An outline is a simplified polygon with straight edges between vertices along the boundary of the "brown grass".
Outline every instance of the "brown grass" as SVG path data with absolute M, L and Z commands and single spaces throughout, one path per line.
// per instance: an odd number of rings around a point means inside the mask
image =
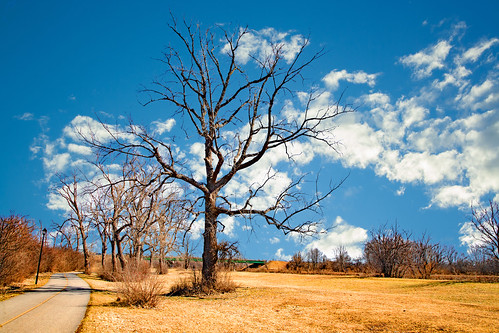
M 375 331 L 432 332 L 436 331 L 455 332 L 492 332 L 499 327 L 499 284 L 447 281 L 344 277 L 317 275 L 299 275 L 295 274 L 238 272 L 232 274 L 232 278 L 240 287 L 233 293 L 214 296 L 196 297 L 162 297 L 156 309 L 141 309 L 115 306 L 116 296 L 114 283 L 93 279 L 87 279 L 91 286 L 102 291 L 92 293 L 90 306 L 80 332 L 178 332 L 264 332 L 364 332 Z M 171 270 L 169 274 L 163 277 L 166 290 L 182 276 L 188 276 L 191 272 Z
M 32 276 L 19 283 L 13 283 L 6 287 L 0 287 L 0 302 L 7 299 L 21 294 L 28 290 L 34 289 L 40 287 L 44 285 L 48 282 L 50 278 L 52 273 L 40 273 L 39 276 L 37 285 L 35 285 L 35 276 Z
M 149 308 L 157 306 L 159 294 L 162 292 L 162 282 L 157 275 L 151 274 L 149 264 L 144 262 L 132 262 L 134 261 L 128 263 L 127 267 L 118 274 L 118 294 L 120 298 L 120 302 L 124 305 Z
M 171 286 L 167 296 L 206 296 L 212 294 L 220 294 L 234 292 L 238 285 L 232 281 L 229 271 L 221 271 L 217 272 L 217 279 L 215 284 L 212 289 L 206 289 L 202 284 L 201 272 L 192 269 L 192 274 L 188 277 L 182 276 Z

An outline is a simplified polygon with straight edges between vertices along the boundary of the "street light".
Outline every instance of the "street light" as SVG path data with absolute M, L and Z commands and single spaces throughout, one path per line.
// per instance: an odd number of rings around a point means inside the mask
M 42 231 L 42 238 L 40 251 L 39 256 L 37 271 L 35 282 L 35 286 L 37 284 L 38 280 L 40 265 L 42 254 L 43 246 L 45 237 L 47 233 L 47 229 L 45 227 Z

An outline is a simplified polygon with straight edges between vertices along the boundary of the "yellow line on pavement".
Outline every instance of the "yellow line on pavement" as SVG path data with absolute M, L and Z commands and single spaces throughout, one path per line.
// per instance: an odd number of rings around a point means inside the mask
M 66 275 L 66 273 L 64 273 L 64 277 L 66 278 L 66 283 L 65 287 L 55 294 L 38 304 L 20 314 L 0 324 L 0 327 L 2 327 L 7 324 L 15 320 L 33 310 L 47 302 L 65 290 L 68 286 L 68 279 Z

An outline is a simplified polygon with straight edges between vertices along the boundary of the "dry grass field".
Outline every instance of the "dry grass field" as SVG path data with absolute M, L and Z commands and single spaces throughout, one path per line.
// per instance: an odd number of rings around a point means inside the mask
M 37 285 L 35 285 L 35 276 L 32 276 L 26 279 L 21 283 L 15 283 L 8 287 L 0 288 L 0 302 L 7 299 L 21 294 L 28 290 L 40 287 L 47 283 L 50 279 L 51 273 L 40 273 Z
M 204 297 L 162 297 L 157 308 L 147 309 L 118 306 L 116 302 L 117 297 L 114 284 L 91 277 L 86 277 L 87 282 L 98 291 L 93 292 L 87 314 L 79 331 L 86 332 L 371 332 L 499 332 L 499 284 L 447 281 L 344 277 L 321 275 L 305 275 L 274 273 L 234 272 L 231 277 L 239 286 L 235 293 Z M 182 276 L 188 276 L 190 272 L 172 270 L 162 278 L 166 289 Z

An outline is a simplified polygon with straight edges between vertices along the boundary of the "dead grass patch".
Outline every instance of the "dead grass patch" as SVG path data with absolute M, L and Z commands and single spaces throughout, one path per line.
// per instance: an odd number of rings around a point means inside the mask
M 217 279 L 213 289 L 205 289 L 202 283 L 201 273 L 192 269 L 192 273 L 189 277 L 183 276 L 171 286 L 167 296 L 201 296 L 215 294 L 234 292 L 238 286 L 232 280 L 228 271 L 221 271 L 217 273 Z
M 235 272 L 231 277 L 239 286 L 234 293 L 202 297 L 161 297 L 156 309 L 129 308 L 110 306 L 116 299 L 116 294 L 112 290 L 102 289 L 105 285 L 97 280 L 89 281 L 92 286 L 99 286 L 103 291 L 92 294 L 91 304 L 80 332 L 178 332 L 253 332 L 257 331 L 272 332 L 366 332 L 370 331 L 381 332 L 403 331 L 408 332 L 431 332 L 435 331 L 458 332 L 490 332 L 499 326 L 499 284 L 481 283 L 448 283 L 444 281 L 342 277 L 318 275 L 300 275 L 294 274 Z M 171 270 L 169 274 L 161 277 L 167 289 L 182 277 L 188 277 L 192 272 Z M 113 288 L 112 282 L 108 287 Z
M 35 281 L 36 277 L 32 276 L 19 283 L 13 283 L 8 286 L 4 287 L 0 287 L 0 301 L 2 301 L 21 294 L 28 290 L 34 289 L 42 286 L 46 284 L 50 279 L 52 273 L 49 272 L 45 273 L 39 273 L 38 284 L 35 285 Z

